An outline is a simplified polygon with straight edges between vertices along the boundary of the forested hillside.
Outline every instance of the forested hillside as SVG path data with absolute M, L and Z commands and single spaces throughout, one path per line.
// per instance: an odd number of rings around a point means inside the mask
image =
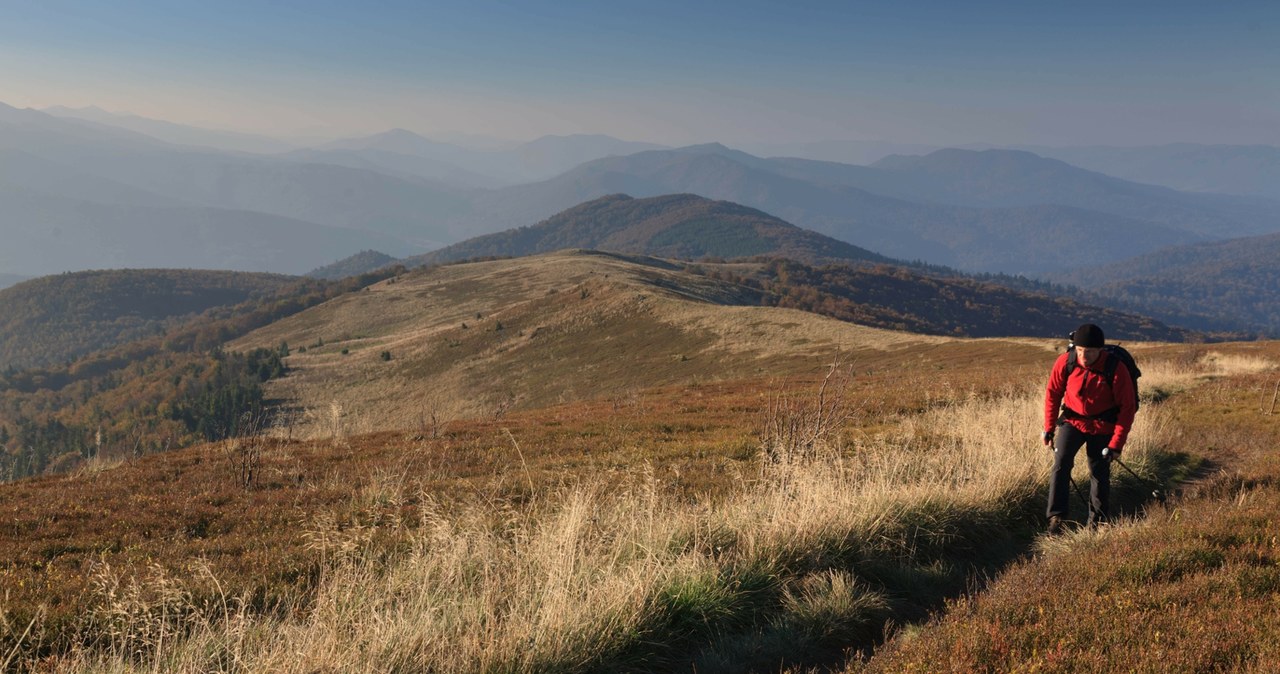
M 264 298 L 296 284 L 297 277 L 271 274 L 192 270 L 157 270 L 153 269 L 80 272 L 37 278 L 0 291 L 0 369 L 42 367 L 66 362 L 88 353 L 163 332 L 213 308 Z
M 817 267 L 775 258 L 755 267 L 744 265 L 696 265 L 690 268 L 718 279 L 734 282 L 762 291 L 764 302 L 773 306 L 797 308 L 865 325 L 917 333 L 971 337 L 1020 336 L 1051 337 L 1063 333 L 1064 327 L 1089 321 L 1107 325 L 1107 334 L 1114 339 L 1153 341 L 1184 341 L 1197 338 L 1193 332 L 1135 314 L 1106 309 L 1065 298 L 1024 291 L 971 279 L 931 276 L 907 268 L 890 266 L 858 267 L 835 265 Z
M 235 337 L 403 270 L 397 266 L 382 276 L 364 275 L 338 283 L 298 279 L 288 292 L 211 310 L 166 332 L 91 354 L 64 366 L 21 370 L 11 368 L 0 375 L 0 480 L 68 470 L 90 457 L 122 458 L 262 429 L 264 398 L 262 384 L 286 371 L 282 359 L 292 348 L 286 344 L 237 352 L 226 352 L 221 345 Z
M 1261 236 L 1166 249 L 1118 263 L 1056 276 L 1058 280 L 1078 285 L 1117 305 L 1195 329 L 1210 331 L 1232 331 L 1273 336 L 1280 334 L 1280 235 Z

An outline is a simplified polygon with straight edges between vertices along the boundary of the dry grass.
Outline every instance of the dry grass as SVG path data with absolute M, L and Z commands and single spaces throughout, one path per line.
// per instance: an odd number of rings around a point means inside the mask
M 1048 458 L 1038 441 L 1044 350 L 985 340 L 896 350 L 883 361 L 858 360 L 824 414 L 812 399 L 823 376 L 619 391 L 607 399 L 482 421 L 454 420 L 438 439 L 424 431 L 366 437 L 339 429 L 315 443 L 268 443 L 262 456 L 268 482 L 257 492 L 194 487 L 229 467 L 227 452 L 177 453 L 145 462 L 160 473 L 140 473 L 132 463 L 111 471 L 139 499 L 117 535 L 121 549 L 94 566 L 91 553 L 57 552 L 47 569 L 68 569 L 73 559 L 92 582 L 91 607 L 80 637 L 46 665 L 62 671 L 422 671 L 428 664 L 436 671 L 643 671 L 695 667 L 702 672 L 776 668 L 779 663 L 834 662 L 844 649 L 875 644 L 887 620 L 913 618 L 966 587 L 972 572 L 990 573 L 1031 548 L 1031 531 L 1038 530 Z M 1167 403 L 1145 405 L 1125 460 L 1146 476 L 1159 473 L 1163 453 L 1188 441 L 1187 420 Z M 44 516 L 47 494 L 67 488 L 37 482 L 17 485 L 31 517 L 15 515 L 15 535 Z M 12 644 L 32 617 L 35 594 L 3 607 Z M 109 500 L 86 499 L 84 516 L 110 525 Z M 1144 383 L 1159 388 L 1186 375 L 1157 365 Z M 155 545 L 176 524 L 195 548 Z M 145 486 L 150 481 L 182 494 L 182 511 Z M 766 433 L 762 462 L 755 434 L 770 428 L 815 429 L 824 432 Z M 253 559 L 226 566 L 233 545 L 255 550 Z M 74 530 L 62 538 L 84 550 L 102 549 Z M 989 369 L 995 355 L 1017 364 L 998 379 Z M 1203 384 L 1170 400 L 1215 398 Z M 12 574 L 5 576 L 58 584 L 69 576 Z M 144 558 L 175 559 L 183 563 L 149 568 Z M 268 589 L 251 581 L 253 573 L 275 576 Z M 303 575 L 293 585 L 279 580 L 288 568 Z M 1201 359 L 1169 355 L 1199 370 Z M 60 629 L 75 631 L 76 619 L 64 616 Z M 36 633 L 54 634 L 47 617 Z M 243 507 L 244 522 L 228 515 Z M 221 500 L 226 506 L 189 508 Z
M 829 414 L 817 402 L 784 402 L 771 406 L 775 414 L 799 415 L 800 426 L 816 426 L 806 442 L 766 446 L 768 459 L 720 500 L 676 500 L 654 476 L 617 483 L 586 478 L 523 503 L 503 500 L 444 505 L 425 493 L 406 494 L 410 481 L 384 472 L 353 500 L 353 510 L 368 513 L 346 524 L 322 518 L 307 534 L 314 552 L 327 561 L 314 593 L 264 615 L 244 610 L 249 601 L 215 602 L 203 609 L 163 591 L 141 610 L 128 608 L 141 591 L 107 593 L 108 606 L 126 596 L 125 609 L 108 609 L 108 615 L 123 616 L 95 647 L 72 655 L 60 665 L 74 671 L 325 671 L 598 671 L 665 668 L 694 662 L 699 671 L 732 671 L 796 654 L 798 645 L 820 653 L 838 643 L 869 643 L 896 606 L 885 592 L 912 592 L 913 568 L 957 556 L 983 557 L 990 542 L 1040 506 L 1046 463 L 1027 439 L 1038 425 L 1040 393 L 1037 387 L 931 396 L 922 410 L 891 434 L 855 439 L 836 425 L 858 412 L 856 397 L 829 399 Z M 1141 428 L 1135 434 L 1136 456 L 1164 441 Z

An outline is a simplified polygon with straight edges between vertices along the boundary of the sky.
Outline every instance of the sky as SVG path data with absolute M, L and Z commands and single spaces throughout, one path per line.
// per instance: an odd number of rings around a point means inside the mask
M 922 144 L 1137 145 L 1182 142 L 1280 145 L 1280 2 L 1097 2 L 817 1 L 577 0 L 351 1 L 5 0 L 0 3 L 0 102 L 16 107 L 91 106 L 199 126 L 292 137 L 351 136 L 404 127 L 432 138 L 462 133 L 524 141 L 548 134 L 593 133 L 666 144 L 875 140 Z

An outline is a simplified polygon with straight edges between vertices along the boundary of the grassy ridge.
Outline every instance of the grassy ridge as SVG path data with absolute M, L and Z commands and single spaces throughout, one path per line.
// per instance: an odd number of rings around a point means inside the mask
M 636 474 L 630 449 L 596 461 L 564 451 L 586 426 L 545 444 L 529 442 L 531 428 L 547 426 L 545 415 L 530 426 L 488 423 L 489 437 L 461 455 L 427 453 L 388 435 L 375 440 L 392 462 L 344 465 L 344 475 L 326 487 L 330 502 L 268 539 L 288 550 L 290 537 L 302 540 L 295 557 L 315 574 L 294 587 L 274 585 L 275 600 L 264 603 L 261 590 L 241 593 L 216 570 L 218 555 L 174 569 L 127 560 L 84 567 L 92 583 L 83 620 L 62 626 L 81 635 L 55 664 L 64 671 L 209 671 L 413 671 L 430 663 L 435 671 L 651 671 L 657 669 L 728 671 L 835 662 L 845 649 L 873 646 L 887 620 L 910 620 L 964 589 L 973 572 L 990 572 L 1029 549 L 1037 527 L 1047 461 L 1040 451 L 1021 451 L 1040 414 L 1038 385 L 973 389 L 860 387 L 852 386 L 828 387 L 822 397 L 770 394 L 751 413 L 768 410 L 745 439 L 731 422 L 715 431 L 701 470 L 672 458 L 716 424 L 692 425 L 672 437 L 673 455 Z M 719 398 L 698 387 L 692 399 L 660 394 L 646 400 L 652 414 L 636 414 L 626 401 L 614 402 L 614 435 L 601 438 L 601 447 L 627 442 L 649 423 L 660 435 L 682 423 L 675 409 L 706 417 L 708 404 L 743 407 L 741 392 L 724 385 Z M 1156 466 L 1181 430 L 1175 404 L 1149 404 L 1126 458 L 1140 472 Z M 1236 366 L 1174 351 L 1167 367 L 1148 360 L 1147 389 L 1180 401 L 1198 376 Z M 263 503 L 300 497 L 291 474 L 269 471 L 271 483 L 226 499 Z M 208 527 L 190 534 L 213 550 L 226 549 L 230 512 L 214 507 Z M 703 475 L 707 489 L 672 489 L 676 466 Z M 186 452 L 162 457 L 194 471 L 215 455 Z M 34 615 L 5 609 L 11 644 Z M 437 483 L 414 478 L 408 466 L 425 462 Z M 472 497 L 456 497 L 465 474 L 479 487 Z M 571 413 L 597 421 L 609 415 L 605 406 Z M 320 454 L 291 470 L 326 470 Z M 900 402 L 878 409 L 872 403 L 893 390 Z M 274 446 L 263 454 L 278 462 L 288 446 Z M 736 465 L 713 455 L 746 451 Z M 578 461 L 575 478 L 555 468 Z M 482 467 L 500 456 L 509 468 Z

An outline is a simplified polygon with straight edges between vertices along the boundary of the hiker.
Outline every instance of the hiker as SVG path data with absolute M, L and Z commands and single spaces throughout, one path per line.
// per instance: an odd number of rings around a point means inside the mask
M 1043 443 L 1055 452 L 1048 501 L 1049 533 L 1060 533 L 1068 510 L 1069 484 L 1076 454 L 1084 445 L 1091 475 L 1088 527 L 1094 527 L 1106 522 L 1110 514 L 1110 462 L 1121 454 L 1132 425 L 1138 404 L 1133 374 L 1119 356 L 1107 349 L 1103 332 L 1097 325 L 1086 323 L 1073 331 L 1070 349 L 1056 359 L 1046 389 Z

